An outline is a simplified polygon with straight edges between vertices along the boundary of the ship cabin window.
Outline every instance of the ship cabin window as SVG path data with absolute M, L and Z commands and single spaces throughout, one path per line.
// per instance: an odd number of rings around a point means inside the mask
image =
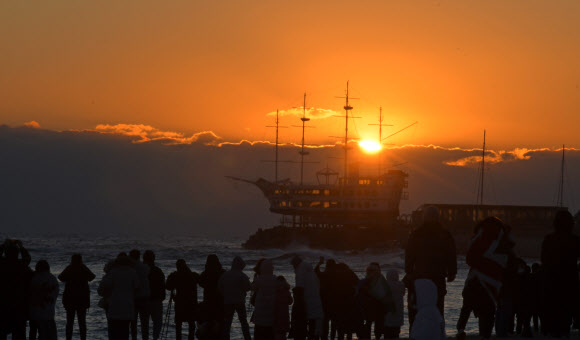
M 384 185 L 385 183 L 385 181 L 383 180 L 377 180 L 376 184 L 377 183 L 379 185 Z
M 330 207 L 332 208 L 336 208 L 340 206 L 340 203 L 336 201 L 331 201 L 330 203 Z
M 316 189 L 313 189 L 312 192 L 313 195 L 318 195 L 320 194 L 320 190 Z
M 276 194 L 279 194 L 280 192 L 281 191 L 277 189 L 273 192 Z
M 285 201 L 281 201 L 280 204 L 281 207 L 286 207 L 287 206 L 287 202 Z
M 319 207 L 321 206 L 321 202 L 319 201 L 313 201 L 311 202 L 310 203 L 310 207 Z
M 329 189 L 325 189 L 324 191 L 324 195 L 328 196 L 329 194 L 330 196 L 330 190 Z
M 295 201 L 294 204 L 296 207 L 302 207 L 303 205 L 302 201 Z
M 324 208 L 329 208 L 330 206 L 330 202 L 324 202 L 323 204 Z
M 370 180 L 368 179 L 359 179 L 359 185 L 368 185 L 370 184 Z
M 301 190 L 297 190 L 296 189 L 295 194 L 304 194 L 304 190 L 300 189 Z

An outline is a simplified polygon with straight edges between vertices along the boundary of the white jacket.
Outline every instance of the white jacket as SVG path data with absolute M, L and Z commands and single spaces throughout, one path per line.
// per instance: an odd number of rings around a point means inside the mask
M 446 339 L 444 321 L 436 305 L 437 301 L 437 288 L 431 280 L 427 279 L 419 279 L 414 282 L 417 301 L 417 314 L 411 330 L 410 338 L 416 340 L 431 340 Z

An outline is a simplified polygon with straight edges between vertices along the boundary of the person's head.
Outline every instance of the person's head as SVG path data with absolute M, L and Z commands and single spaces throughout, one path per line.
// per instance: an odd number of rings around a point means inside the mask
M 290 262 L 294 269 L 298 269 L 296 268 L 302 263 L 302 259 L 297 255 L 295 255 Z
M 155 261 L 155 255 L 153 251 L 151 250 L 146 250 L 143 254 L 143 262 L 146 264 L 153 265 Z
M 283 277 L 285 276 L 280 276 L 282 275 L 276 277 L 277 281 L 285 283 L 287 282 L 285 278 Z
M 567 233 L 571 233 L 574 227 L 574 223 L 575 223 L 574 219 L 572 215 L 569 211 L 563 210 L 559 210 L 556 214 L 553 224 L 556 232 Z
M 391 269 L 387 271 L 386 278 L 389 281 L 399 281 L 399 272 L 395 269 Z
M 19 250 L 18 240 L 6 239 L 4 243 L 4 251 L 7 259 L 15 260 L 18 258 Z
M 423 218 L 424 224 L 429 224 L 429 225 L 438 223 L 439 221 L 439 217 L 440 213 L 438 208 L 434 206 L 429 206 L 427 207 L 426 207 L 423 214 Z
M 139 261 L 140 259 L 140 251 L 136 249 L 132 249 L 129 253 L 129 256 L 135 261 Z
M 325 271 L 330 271 L 334 270 L 336 265 L 336 261 L 333 259 L 328 259 L 326 262 L 326 266 Z
M 211 254 L 207 256 L 205 267 L 205 270 L 209 272 L 218 272 L 222 270 L 222 266 L 216 254 Z
M 71 265 L 82 265 L 83 261 L 82 260 L 82 255 L 78 253 L 76 253 L 71 256 Z
M 40 260 L 36 263 L 35 270 L 37 272 L 50 272 L 50 267 L 47 261 L 45 260 Z
M 266 259 L 264 258 L 260 258 L 257 262 L 253 269 L 254 272 L 258 275 L 262 274 L 260 269 L 262 262 Z
M 183 259 L 178 259 L 176 262 L 176 268 L 178 272 L 188 271 L 189 269 L 187 265 L 185 260 Z
M 263 275 L 273 275 L 274 269 L 274 265 L 272 261 L 273 260 L 265 259 L 266 260 L 262 261 L 260 271 L 262 276 Z
M 377 277 L 381 274 L 380 266 L 378 263 L 374 262 L 373 262 L 369 264 L 366 269 L 366 277 L 370 279 L 373 279 Z

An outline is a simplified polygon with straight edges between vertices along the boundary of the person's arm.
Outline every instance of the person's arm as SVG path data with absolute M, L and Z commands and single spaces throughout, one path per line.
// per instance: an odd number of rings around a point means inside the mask
M 101 281 L 97 290 L 98 295 L 103 297 L 107 297 L 110 296 L 112 288 L 112 277 L 110 274 L 106 274 Z
M 23 246 L 21 241 L 19 240 L 16 242 L 20 249 L 20 253 L 22 260 L 22 261 L 26 266 L 30 265 L 31 261 L 31 257 L 28 251 Z
M 247 292 L 247 291 L 251 290 L 251 284 L 248 276 L 245 273 L 243 274 L 242 289 Z
M 58 275 L 58 280 L 62 281 L 60 282 L 65 282 L 69 280 L 69 276 L 70 270 L 68 266 L 63 270 L 63 272 Z
M 83 264 L 83 269 L 85 273 L 86 277 L 84 278 L 89 282 L 90 282 L 94 280 L 96 276 L 87 266 Z

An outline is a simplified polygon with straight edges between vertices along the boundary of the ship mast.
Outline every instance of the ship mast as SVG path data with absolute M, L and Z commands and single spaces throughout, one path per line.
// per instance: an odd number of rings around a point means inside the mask
M 272 126 L 266 126 L 268 127 L 272 127 L 276 129 L 275 151 L 275 158 L 274 162 L 275 164 L 275 182 L 273 183 L 278 183 L 278 164 L 280 163 L 279 158 L 279 128 L 285 128 L 285 126 L 280 126 L 279 123 L 279 111 L 277 108 L 276 115 L 276 122 L 275 120 L 276 125 Z M 270 161 L 265 161 L 268 162 L 272 162 Z
M 564 197 L 563 199 L 564 193 L 564 178 L 565 158 L 565 145 L 563 145 L 562 150 L 561 169 L 559 185 L 558 192 L 558 197 L 557 206 L 561 208 L 562 206 L 563 208 L 563 203 Z
M 348 170 L 347 172 L 348 166 L 348 129 L 349 113 L 353 108 L 349 103 L 349 99 L 359 99 L 357 98 L 349 98 L 349 81 L 347 81 L 346 93 L 345 97 L 336 97 L 339 98 L 345 98 L 345 103 L 344 107 L 345 113 L 345 124 L 344 147 L 344 177 L 345 185 L 348 180 Z M 361 118 L 359 117 L 349 117 L 352 118 Z
M 483 146 L 482 151 L 481 175 L 481 177 L 480 186 L 478 204 L 483 205 L 484 188 L 484 184 L 485 164 L 485 160 L 486 134 L 486 130 L 484 130 Z
M 304 151 L 305 139 L 305 123 L 311 119 L 306 117 L 306 93 L 304 93 L 303 106 L 303 117 L 301 118 L 302 124 L 302 137 L 301 150 L 299 153 L 301 156 L 301 162 L 300 181 L 301 186 L 303 183 L 304 157 L 304 156 L 309 154 L 308 152 Z
M 382 149 L 382 127 L 385 126 L 393 126 L 389 124 L 382 124 L 383 120 L 382 109 L 382 107 L 380 107 L 379 118 L 379 123 L 377 124 L 367 124 L 373 126 L 377 126 L 378 124 L 379 130 L 379 137 L 378 141 L 381 148 Z M 381 152 L 382 150 L 379 150 L 378 159 L 378 172 L 379 176 L 381 175 L 382 161 Z

